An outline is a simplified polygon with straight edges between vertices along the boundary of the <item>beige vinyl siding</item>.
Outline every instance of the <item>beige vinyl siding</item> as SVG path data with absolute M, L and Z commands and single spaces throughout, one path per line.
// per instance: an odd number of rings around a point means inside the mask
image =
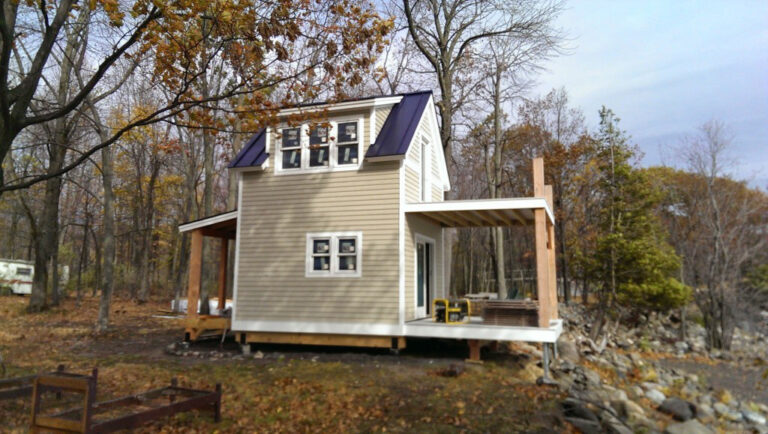
M 375 110 L 375 129 L 374 131 L 377 138 L 385 122 L 391 111 L 391 105 L 386 107 L 377 107 Z
M 405 196 L 406 202 L 412 203 L 420 201 L 419 188 L 420 190 L 419 181 L 419 173 L 407 165 L 404 165 L 405 171 Z
M 430 153 L 430 177 L 431 191 L 430 193 L 432 201 L 443 201 L 443 184 L 440 167 L 440 155 L 438 147 L 443 145 L 437 140 L 431 136 L 430 132 L 428 119 L 425 117 L 420 124 L 414 137 L 414 141 L 406 155 L 406 161 L 408 162 L 406 174 L 406 200 L 410 202 L 417 202 L 421 200 L 420 189 L 421 147 L 421 143 L 422 137 L 429 137 Z
M 429 310 L 431 313 L 431 303 L 434 298 L 440 298 L 445 297 L 443 265 L 444 257 L 442 241 L 442 228 L 438 225 L 424 218 L 411 215 L 407 215 L 406 220 L 405 247 L 405 293 L 406 321 L 415 319 L 415 294 L 416 278 L 415 267 L 416 235 L 417 233 L 435 240 L 434 279 L 433 292 L 429 301 L 430 305 Z
M 438 160 L 441 158 L 438 149 L 443 144 L 439 143 L 430 143 L 432 148 L 431 176 L 432 200 L 435 201 L 443 201 L 443 185 L 440 167 L 441 162 Z
M 264 172 L 243 172 L 243 187 L 240 220 L 240 240 L 235 317 L 237 321 L 259 320 L 321 322 L 383 323 L 394 324 L 398 323 L 398 297 L 399 277 L 398 262 L 399 162 L 364 163 L 361 170 L 336 172 L 277 175 L 273 174 L 275 152 L 271 152 L 269 168 Z M 307 232 L 349 232 L 362 231 L 362 277 L 305 277 Z M 363 131 L 364 149 L 368 148 L 370 121 L 366 116 Z

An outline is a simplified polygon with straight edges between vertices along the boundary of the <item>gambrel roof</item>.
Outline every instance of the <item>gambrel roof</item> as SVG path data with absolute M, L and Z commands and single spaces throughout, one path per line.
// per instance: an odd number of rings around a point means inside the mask
M 401 97 L 400 101 L 393 106 L 375 141 L 369 148 L 364 157 L 369 158 L 392 157 L 405 155 L 416 131 L 425 109 L 432 95 L 431 90 L 397 95 L 381 96 L 352 100 L 341 102 L 364 101 L 384 98 Z M 250 139 L 239 153 L 229 164 L 229 169 L 238 169 L 261 166 L 269 156 L 267 150 L 266 129 L 261 129 Z

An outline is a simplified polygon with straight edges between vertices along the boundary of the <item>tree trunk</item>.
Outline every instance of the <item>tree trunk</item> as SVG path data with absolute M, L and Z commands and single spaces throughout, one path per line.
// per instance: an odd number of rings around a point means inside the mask
M 96 331 L 100 333 L 104 332 L 108 329 L 112 294 L 114 289 L 115 234 L 114 219 L 114 199 L 113 184 L 114 170 L 113 151 L 111 147 L 106 147 L 101 150 L 102 164 L 102 183 L 104 192 L 103 205 L 104 214 L 103 219 L 103 257 L 102 274 L 100 283 L 101 289 L 101 298 L 99 304 L 99 311 L 96 326 Z
M 78 263 L 77 280 L 76 299 L 76 303 L 78 307 L 82 300 L 82 278 L 83 264 L 85 261 L 87 256 L 88 240 L 88 235 L 90 219 L 90 214 L 86 212 L 85 222 L 83 228 L 83 232 L 82 245 L 80 257 Z
M 35 250 L 35 272 L 28 310 L 32 312 L 38 312 L 46 308 L 47 292 L 49 284 L 49 271 L 53 261 L 54 251 L 57 247 L 58 241 L 58 212 L 62 181 L 60 177 L 49 178 L 45 183 L 45 191 L 42 215 L 37 225 L 40 229 L 39 237 L 34 244 Z M 63 167 L 66 147 L 57 143 L 51 145 L 48 173 L 55 173 Z M 56 294 L 54 304 L 58 304 L 58 294 Z M 58 288 L 57 282 L 52 287 Z M 57 273 L 53 271 L 54 279 Z

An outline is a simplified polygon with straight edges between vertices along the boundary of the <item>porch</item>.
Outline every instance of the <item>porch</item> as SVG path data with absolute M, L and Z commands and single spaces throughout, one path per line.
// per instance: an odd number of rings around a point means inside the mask
M 191 236 L 189 271 L 189 278 L 187 292 L 187 317 L 185 321 L 185 340 L 193 341 L 204 335 L 220 335 L 230 330 L 231 326 L 231 316 L 225 314 L 226 302 L 226 291 L 228 279 L 228 269 L 229 241 L 236 239 L 237 227 L 237 210 L 186 223 L 178 227 L 180 232 L 189 232 Z M 216 315 L 200 315 L 200 297 L 202 274 L 203 252 L 203 241 L 204 237 L 220 239 L 219 248 L 217 291 L 217 298 Z
M 535 310 L 534 323 L 539 327 L 526 327 L 536 329 L 547 330 L 551 328 L 554 321 L 558 321 L 553 200 L 552 186 L 544 184 L 544 164 L 542 158 L 535 158 L 533 162 L 533 177 L 534 197 L 467 200 L 452 200 L 448 201 L 411 203 L 405 205 L 405 215 L 415 215 L 446 228 L 525 226 L 532 227 L 534 234 L 536 274 L 535 278 L 536 288 L 535 300 L 508 300 L 490 301 L 486 303 L 485 309 L 476 309 L 475 314 L 481 313 L 485 317 L 483 322 L 477 318 L 471 319 L 467 326 L 482 326 L 510 327 L 510 331 L 505 335 L 511 338 L 497 340 L 528 340 L 534 342 L 554 342 L 537 338 L 541 335 L 524 333 L 519 335 L 532 338 L 518 338 L 514 327 L 523 325 L 530 326 L 526 321 L 530 310 Z M 432 330 L 433 335 L 439 331 Z
M 456 339 L 492 341 L 509 341 L 555 343 L 562 332 L 562 320 L 551 320 L 547 328 L 539 327 L 499 325 L 495 325 L 484 322 L 482 317 L 472 315 L 467 322 L 460 324 L 450 324 L 434 322 L 431 317 L 409 321 L 405 323 L 404 330 L 405 337 Z

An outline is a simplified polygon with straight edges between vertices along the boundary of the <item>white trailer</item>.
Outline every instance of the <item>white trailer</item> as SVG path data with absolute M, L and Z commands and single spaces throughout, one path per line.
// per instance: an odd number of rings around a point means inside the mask
M 33 262 L 20 260 L 6 259 L 0 259 L 0 288 L 5 287 L 10 288 L 12 293 L 22 295 L 31 293 L 34 274 L 34 267 Z

